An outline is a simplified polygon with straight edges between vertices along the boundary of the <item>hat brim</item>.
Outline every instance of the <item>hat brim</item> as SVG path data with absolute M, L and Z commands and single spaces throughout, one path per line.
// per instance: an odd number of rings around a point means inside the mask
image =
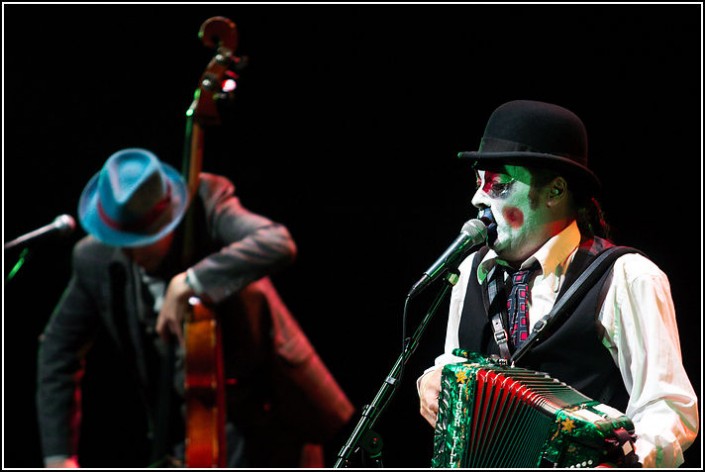
M 182 219 L 188 206 L 189 196 L 187 186 L 178 171 L 167 164 L 162 163 L 164 173 L 171 186 L 171 219 L 156 232 L 147 234 L 119 230 L 105 224 L 98 211 L 98 181 L 100 172 L 93 176 L 84 189 L 79 200 L 78 215 L 80 223 L 84 230 L 106 245 L 121 247 L 136 247 L 148 245 L 158 241 L 176 228 Z
M 457 157 L 472 162 L 474 166 L 481 164 L 498 164 L 502 165 L 507 164 L 528 167 L 542 167 L 565 171 L 571 175 L 581 179 L 580 184 L 584 185 L 591 193 L 598 194 L 601 188 L 601 184 L 598 178 L 590 169 L 577 163 L 573 160 L 562 156 L 551 154 L 522 151 L 487 152 L 473 151 L 459 153 Z

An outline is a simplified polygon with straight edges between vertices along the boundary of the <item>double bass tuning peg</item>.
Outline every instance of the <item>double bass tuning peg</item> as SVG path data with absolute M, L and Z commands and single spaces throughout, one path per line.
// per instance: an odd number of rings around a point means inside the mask
M 249 62 L 249 56 L 233 56 L 231 62 L 231 69 L 237 73 L 242 71 L 248 66 Z
M 234 72 L 230 71 L 226 71 L 223 78 L 221 80 L 219 86 L 219 90 L 215 92 L 213 98 L 218 101 L 226 100 L 231 101 L 234 97 L 234 93 L 237 87 L 237 79 L 239 79 L 239 75 Z
M 243 70 L 247 65 L 248 57 L 236 57 L 232 56 L 231 66 L 228 70 L 224 71 L 217 87 L 212 87 L 215 91 L 214 98 L 219 100 L 228 99 L 232 99 L 237 86 L 237 82 L 240 77 L 239 72 Z
M 245 69 L 249 62 L 249 57 L 245 56 L 236 56 L 228 51 L 221 48 L 212 60 L 216 63 L 224 68 L 224 74 L 234 74 L 238 77 L 238 73 Z

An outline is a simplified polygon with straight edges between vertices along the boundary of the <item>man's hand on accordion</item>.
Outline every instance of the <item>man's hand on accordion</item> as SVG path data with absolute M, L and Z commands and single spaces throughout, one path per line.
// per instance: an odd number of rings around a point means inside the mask
M 428 421 L 431 426 L 435 427 L 438 415 L 439 399 L 441 388 L 441 378 L 442 368 L 437 368 L 430 371 L 420 378 L 418 386 L 418 391 L 420 399 L 420 412 L 424 419 Z

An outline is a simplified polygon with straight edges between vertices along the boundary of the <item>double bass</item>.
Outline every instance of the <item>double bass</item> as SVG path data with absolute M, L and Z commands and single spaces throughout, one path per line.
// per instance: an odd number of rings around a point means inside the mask
M 214 309 L 205 302 L 194 297 L 190 301 L 190 309 L 184 321 L 185 365 L 185 399 L 186 417 L 185 466 L 189 468 L 225 467 L 227 447 L 225 435 L 226 404 L 225 397 L 225 384 L 220 323 Z M 187 182 L 192 203 L 197 194 L 204 153 L 204 127 L 221 124 L 216 100 L 227 99 L 234 88 L 234 80 L 239 77 L 235 71 L 243 65 L 242 59 L 234 55 L 238 39 L 235 23 L 224 17 L 212 17 L 204 22 L 199 31 L 199 37 L 206 46 L 216 49 L 216 53 L 201 76 L 199 86 L 194 94 L 194 99 L 186 114 L 186 135 L 182 171 Z M 185 231 L 182 260 L 187 264 L 194 252 L 194 204 L 185 217 Z

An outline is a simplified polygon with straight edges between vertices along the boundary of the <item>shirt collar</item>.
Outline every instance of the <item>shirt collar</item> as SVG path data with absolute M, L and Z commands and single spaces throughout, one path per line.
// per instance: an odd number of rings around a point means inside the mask
M 581 237 L 576 221 L 575 220 L 559 233 L 551 238 L 532 255 L 523 262 L 520 268 L 525 269 L 537 262 L 540 266 L 543 274 L 549 274 L 555 272 L 558 265 L 562 263 L 578 248 Z M 494 250 L 490 249 L 480 263 L 478 268 L 477 275 L 478 282 L 482 284 L 490 272 L 497 264 L 502 265 L 507 265 L 504 261 L 500 260 Z

